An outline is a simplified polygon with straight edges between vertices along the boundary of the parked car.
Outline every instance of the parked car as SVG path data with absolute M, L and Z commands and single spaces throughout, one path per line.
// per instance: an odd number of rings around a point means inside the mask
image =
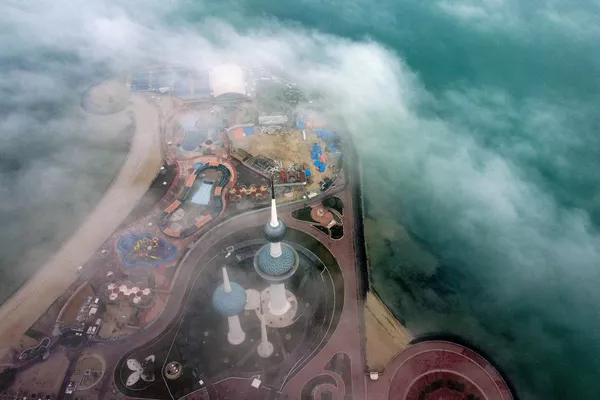
M 77 384 L 73 381 L 70 381 L 65 391 L 66 394 L 71 394 L 75 391 L 76 385 Z

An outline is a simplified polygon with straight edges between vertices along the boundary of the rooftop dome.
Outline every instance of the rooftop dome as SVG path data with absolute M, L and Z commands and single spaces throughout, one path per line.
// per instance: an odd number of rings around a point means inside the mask
M 278 225 L 274 226 L 269 222 L 266 223 L 264 227 L 264 236 L 269 242 L 274 243 L 280 242 L 284 239 L 286 231 L 286 225 L 279 219 L 277 219 Z
M 220 284 L 215 290 L 212 297 L 212 303 L 215 310 L 219 313 L 228 316 L 233 316 L 238 314 L 243 311 L 246 303 L 246 293 L 242 286 L 234 282 L 230 282 L 231 291 L 226 293 L 224 284 Z
M 165 367 L 164 372 L 165 376 L 169 379 L 177 379 L 182 373 L 182 367 L 180 363 L 176 361 L 173 361 L 168 363 Z
M 282 243 L 281 246 L 281 255 L 278 257 L 273 257 L 270 253 L 270 246 L 266 245 L 259 249 L 255 258 L 255 267 L 261 273 L 270 277 L 282 277 L 295 270 L 298 264 L 298 256 L 295 250 L 289 245 Z
M 243 69 L 237 65 L 233 64 L 221 64 L 223 65 L 218 65 L 212 68 L 209 73 L 209 83 L 211 91 L 214 97 L 217 97 L 226 94 L 240 96 L 246 96 L 246 82 L 245 73 Z

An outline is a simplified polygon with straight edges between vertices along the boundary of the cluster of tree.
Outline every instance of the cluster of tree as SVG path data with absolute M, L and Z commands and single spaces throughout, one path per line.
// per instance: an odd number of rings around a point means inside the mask
M 306 102 L 307 100 L 306 96 L 302 92 L 297 86 L 288 85 L 284 91 L 283 97 L 288 104 L 295 106 L 302 102 Z
M 15 368 L 6 368 L 5 370 L 0 373 L 0 391 L 6 390 L 13 384 L 16 377 L 17 371 Z
M 323 200 L 323 205 L 327 207 L 337 211 L 342 215 L 343 215 L 343 203 L 341 199 L 337 197 L 333 196 L 335 197 L 329 197 Z

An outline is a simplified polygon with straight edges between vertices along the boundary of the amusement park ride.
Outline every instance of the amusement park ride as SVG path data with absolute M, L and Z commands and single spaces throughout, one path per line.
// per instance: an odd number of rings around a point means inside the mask
M 267 198 L 269 195 L 266 185 L 257 186 L 253 185 L 247 187 L 242 185 L 238 185 L 230 189 L 228 193 L 229 200 L 235 202 L 239 201 L 243 199 L 248 199 L 257 202 L 259 202 Z

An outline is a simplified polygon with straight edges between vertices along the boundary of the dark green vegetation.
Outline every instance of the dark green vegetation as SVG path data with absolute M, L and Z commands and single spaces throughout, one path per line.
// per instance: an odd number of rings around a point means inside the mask
M 342 238 L 344 233 L 342 225 L 334 225 L 330 230 L 331 235 L 332 239 L 337 240 L 341 239 Z
M 304 207 L 299 209 L 293 210 L 292 215 L 293 218 L 306 222 L 317 223 L 311 216 L 311 207 L 307 205 L 307 206 Z
M 341 215 L 343 215 L 343 204 L 342 200 L 338 197 L 334 196 L 326 198 L 322 201 L 323 205 L 336 211 Z
M 17 370 L 14 368 L 5 368 L 0 374 L 0 390 L 6 390 L 11 386 L 14 381 L 16 377 Z

